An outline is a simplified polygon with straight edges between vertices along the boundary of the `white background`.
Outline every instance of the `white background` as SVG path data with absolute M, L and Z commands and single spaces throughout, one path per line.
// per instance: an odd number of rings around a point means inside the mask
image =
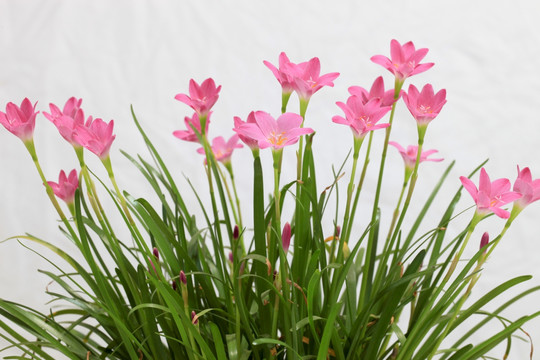
M 394 38 L 403 43 L 412 39 L 416 46 L 431 49 L 425 60 L 437 64 L 430 70 L 409 80 L 419 87 L 431 82 L 436 90 L 446 88 L 448 104 L 429 127 L 425 147 L 438 149 L 445 162 L 423 164 L 416 194 L 419 202 L 424 199 L 446 164 L 455 159 L 457 163 L 432 214 L 437 220 L 459 183 L 459 179 L 486 158 L 491 158 L 486 167 L 492 178 L 507 177 L 514 181 L 517 165 L 530 167 L 534 177 L 540 177 L 539 137 L 540 57 L 540 3 L 534 0 L 496 3 L 490 0 L 438 2 L 428 0 L 371 2 L 353 1 L 318 2 L 312 1 L 93 1 L 16 1 L 0 0 L 0 108 L 10 101 L 18 103 L 25 97 L 38 102 L 38 110 L 47 111 L 50 101 L 62 107 L 69 96 L 81 97 L 86 114 L 115 120 L 116 139 L 111 154 L 120 185 L 136 196 L 145 196 L 147 190 L 140 177 L 118 150 L 147 155 L 130 117 L 130 103 L 190 198 L 182 173 L 205 189 L 201 157 L 195 153 L 196 145 L 181 142 L 170 134 L 183 126 L 183 117 L 192 113 L 188 107 L 174 100 L 176 93 L 187 92 L 189 78 L 201 81 L 212 76 L 223 88 L 212 119 L 211 135 L 231 136 L 232 116 L 246 117 L 250 110 L 262 110 L 278 115 L 280 103 L 280 86 L 261 61 L 276 63 L 280 52 L 285 51 L 294 63 L 318 56 L 324 72 L 341 72 L 333 88 L 326 88 L 315 94 L 308 110 L 306 125 L 317 130 L 316 145 L 320 187 L 330 184 L 331 164 L 339 165 L 352 144 L 349 129 L 331 123 L 331 116 L 341 114 L 334 101 L 345 101 L 349 85 L 369 87 L 376 76 L 384 75 L 387 86 L 392 86 L 392 74 L 368 60 L 373 54 L 389 55 L 389 42 Z M 34 167 L 20 140 L 0 128 L 0 239 L 28 232 L 69 249 L 70 245 L 57 230 L 56 216 L 46 197 Z M 540 284 L 539 254 L 540 250 L 540 204 L 535 204 L 522 213 L 487 264 L 475 292 L 476 297 L 515 275 L 531 274 L 535 277 L 524 288 Z M 48 279 L 36 269 L 52 268 L 42 259 L 13 240 L 0 245 L 0 297 L 23 303 L 46 312 L 49 297 L 44 294 Z M 60 169 L 72 170 L 77 164 L 74 154 L 49 121 L 39 114 L 35 131 L 36 147 L 46 175 L 54 181 Z M 391 148 L 381 203 L 384 222 L 395 203 L 402 175 L 401 158 Z M 414 120 L 400 102 L 391 138 L 406 145 L 416 141 Z M 244 148 L 233 157 L 239 188 L 250 189 L 250 152 Z M 378 165 L 373 165 L 368 176 L 358 220 L 358 230 L 365 226 Z M 506 313 L 511 319 L 540 310 L 540 295 L 534 294 Z M 479 226 L 471 241 L 472 252 L 484 230 L 494 238 L 504 223 L 492 218 Z M 511 359 L 528 359 L 529 345 L 515 339 Z M 539 346 L 540 342 L 540 320 L 535 320 L 524 327 Z M 286 150 L 285 167 L 293 169 L 293 150 Z M 106 175 L 98 162 L 90 158 L 90 166 L 101 176 Z M 473 204 L 471 199 L 464 193 L 459 211 Z M 472 215 L 470 210 L 455 223 L 463 226 Z M 264 155 L 268 175 L 271 168 L 269 155 Z M 289 110 L 296 111 L 296 100 L 293 96 Z M 51 253 L 32 247 L 56 261 Z M 294 171 L 284 170 L 285 180 Z M 249 201 L 249 191 L 241 196 Z M 382 133 L 374 137 L 380 143 Z M 502 358 L 501 351 L 492 354 Z

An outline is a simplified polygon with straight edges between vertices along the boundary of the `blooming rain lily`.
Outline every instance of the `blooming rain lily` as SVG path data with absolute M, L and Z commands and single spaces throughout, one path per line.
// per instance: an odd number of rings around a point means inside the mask
M 516 192 L 510 190 L 511 185 L 509 180 L 505 178 L 498 179 L 492 182 L 484 168 L 482 168 L 480 172 L 480 180 L 478 189 L 470 179 L 461 175 L 460 179 L 464 187 L 472 197 L 476 204 L 477 208 L 476 213 L 483 215 L 492 212 L 496 215 L 504 219 L 509 218 L 510 212 L 500 208 L 501 207 L 522 197 L 522 195 Z
M 515 201 L 514 206 L 513 213 L 517 214 L 527 206 L 533 202 L 540 200 L 540 179 L 532 180 L 532 176 L 529 168 L 526 167 L 520 171 L 519 165 L 517 168 L 518 172 L 518 176 L 514 183 L 513 191 L 518 193 L 522 195 L 522 197 Z
M 442 89 L 435 94 L 431 84 L 426 84 L 420 93 L 414 85 L 411 84 L 407 93 L 403 93 L 403 98 L 410 112 L 416 120 L 419 127 L 424 127 L 438 115 L 446 101 L 446 90 Z
M 383 78 L 380 75 L 373 83 L 371 88 L 369 92 L 365 89 L 359 86 L 352 86 L 348 88 L 349 93 L 356 96 L 360 98 L 365 105 L 369 100 L 377 98 L 381 99 L 381 106 L 391 106 L 398 99 L 400 94 L 398 94 L 398 98 L 395 98 L 395 93 L 394 89 L 385 91 Z
M 246 144 L 250 149 L 255 150 L 259 148 L 258 145 L 258 141 L 255 139 L 245 135 L 243 133 L 240 129 L 243 125 L 244 124 L 249 123 L 256 124 L 255 116 L 255 112 L 253 111 L 251 112 L 250 112 L 247 118 L 246 122 L 242 121 L 241 118 L 235 116 L 234 118 L 234 122 L 235 128 L 234 126 L 233 131 L 237 132 L 239 136 L 240 140 Z
M 54 104 L 49 104 L 51 114 L 44 112 L 44 116 L 54 124 L 57 128 L 62 137 L 75 147 L 79 147 L 83 146 L 74 139 L 75 130 L 77 126 L 83 126 L 85 120 L 83 111 L 81 108 L 82 99 L 77 99 L 74 97 L 69 98 L 66 102 L 62 111 Z
M 435 63 L 420 63 L 427 54 L 429 50 L 427 48 L 423 48 L 416 50 L 414 44 L 410 41 L 402 45 L 397 40 L 393 39 L 391 42 L 391 59 L 382 55 L 376 55 L 370 58 L 373 62 L 382 66 L 394 74 L 397 82 L 403 84 L 404 80 L 408 77 L 425 71 L 432 67 Z
M 192 142 L 199 142 L 198 138 L 193 128 L 195 128 L 200 134 L 201 130 L 201 123 L 199 115 L 195 112 L 191 118 L 186 116 L 184 120 L 186 126 L 186 130 L 177 130 L 173 132 L 174 136 L 182 140 Z M 213 112 L 209 112 L 206 119 L 205 124 L 205 133 L 208 133 L 208 128 L 210 121 L 210 116 Z
M 191 107 L 201 117 L 205 118 L 218 99 L 221 86 L 216 87 L 214 80 L 212 78 L 208 78 L 200 85 L 192 79 L 190 80 L 189 87 L 189 96 L 181 93 L 176 95 L 175 99 L 184 103 Z
M 277 68 L 272 64 L 266 60 L 262 62 L 272 71 L 272 72 L 280 84 L 282 88 L 282 92 L 285 94 L 291 94 L 293 90 L 294 79 L 298 70 L 298 65 L 290 62 L 290 61 L 286 54 L 283 51 L 279 56 L 279 68 Z
M 354 95 L 349 97 L 346 104 L 341 102 L 335 103 L 345 112 L 345 119 L 341 116 L 334 116 L 331 120 L 335 123 L 349 125 L 356 139 L 363 139 L 367 133 L 371 131 L 388 127 L 390 123 L 378 124 L 376 123 L 392 108 L 389 106 L 382 106 L 382 100 L 379 98 L 370 99 L 366 104 L 360 97 Z
M 408 169 L 414 169 L 415 165 L 418 155 L 418 145 L 409 145 L 406 149 L 396 142 L 390 140 L 389 144 L 395 147 L 400 153 L 404 161 L 405 165 Z M 421 163 L 425 161 L 430 161 L 439 162 L 443 160 L 442 158 L 433 159 L 427 157 L 439 151 L 432 149 L 430 150 L 421 151 L 420 162 Z
M 58 183 L 50 181 L 47 182 L 52 189 L 54 193 L 57 197 L 61 199 L 68 204 L 73 203 L 74 199 L 75 192 L 79 185 L 77 171 L 74 169 L 70 171 L 68 177 L 63 170 L 60 171 Z
M 219 161 L 226 165 L 230 163 L 232 154 L 234 149 L 244 147 L 240 144 L 238 144 L 239 137 L 236 133 L 226 142 L 222 136 L 219 136 L 213 139 L 211 149 L 217 161 Z M 201 147 L 196 151 L 201 154 L 205 154 L 205 150 Z
M 75 141 L 88 150 L 94 153 L 102 160 L 108 158 L 111 145 L 115 138 L 113 134 L 114 121 L 112 119 L 108 124 L 99 118 L 93 119 L 90 115 L 83 127 L 81 124 L 77 126 L 73 137 Z
M 291 69 L 289 72 L 296 75 L 292 86 L 302 101 L 309 101 L 312 95 L 323 87 L 326 86 L 334 87 L 333 81 L 340 75 L 336 72 L 320 75 L 320 60 L 316 57 L 310 60 L 306 63 L 296 65 L 295 70 L 293 70 L 293 65 L 289 64 L 287 67 Z
M 21 139 L 25 143 L 32 140 L 35 124 L 35 119 L 38 112 L 35 111 L 35 104 L 33 105 L 27 97 L 21 103 L 20 107 L 10 101 L 6 106 L 6 113 L 0 111 L 0 123 L 9 131 Z
M 303 120 L 300 115 L 292 113 L 284 113 L 275 120 L 270 114 L 262 111 L 258 111 L 254 113 L 255 123 L 245 123 L 234 129 L 238 134 L 257 141 L 259 148 L 263 149 L 271 147 L 275 150 L 279 150 L 286 146 L 291 145 L 296 143 L 302 135 L 312 133 L 314 129 L 300 127 Z

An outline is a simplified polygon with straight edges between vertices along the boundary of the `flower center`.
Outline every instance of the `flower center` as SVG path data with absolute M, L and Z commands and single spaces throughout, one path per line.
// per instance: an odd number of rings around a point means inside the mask
M 277 134 L 274 132 L 273 131 L 268 139 L 268 141 L 272 144 L 277 146 L 281 146 L 289 139 L 285 136 L 285 132 L 280 132 L 282 133 Z
M 425 114 L 429 114 L 433 113 L 433 109 L 428 105 L 419 105 L 418 108 L 419 111 Z

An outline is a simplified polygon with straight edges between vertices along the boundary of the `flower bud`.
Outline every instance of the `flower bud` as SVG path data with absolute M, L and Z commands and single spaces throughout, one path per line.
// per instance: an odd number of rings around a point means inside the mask
M 488 245 L 489 241 L 489 236 L 488 232 L 486 232 L 482 235 L 480 243 L 480 249 L 481 249 Z M 486 250 L 484 250 L 484 253 L 486 253 Z
M 290 245 L 291 233 L 291 227 L 289 223 L 287 222 L 284 227 L 283 229 L 282 236 L 282 246 L 285 253 L 287 253 Z
M 152 253 L 153 251 L 153 256 L 154 254 L 155 258 L 159 260 L 159 252 L 157 248 L 155 247 L 154 246 Z
M 183 285 L 187 285 L 187 279 L 185 274 L 183 270 L 181 270 L 179 276 L 179 278 Z
M 233 230 L 233 238 L 234 240 L 238 240 L 239 236 L 239 229 L 238 225 L 235 225 L 234 229 Z
M 195 311 L 192 311 L 191 314 L 191 318 L 192 322 L 194 325 L 198 325 L 199 319 L 199 318 Z
M 177 289 L 177 285 L 175 280 L 172 280 L 171 283 L 171 285 L 174 291 L 178 290 Z

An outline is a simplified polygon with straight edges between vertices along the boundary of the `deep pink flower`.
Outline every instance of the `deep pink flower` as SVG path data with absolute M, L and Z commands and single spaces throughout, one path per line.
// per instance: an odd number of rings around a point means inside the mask
M 312 133 L 314 129 L 300 127 L 303 120 L 300 115 L 292 113 L 284 113 L 276 120 L 268 113 L 261 111 L 254 112 L 255 123 L 245 123 L 234 130 L 239 134 L 257 141 L 259 148 L 263 149 L 269 147 L 271 147 L 276 150 L 296 143 L 301 135 Z
M 297 64 L 292 63 L 283 51 L 279 56 L 279 68 L 276 68 L 274 65 L 267 61 L 262 61 L 272 72 L 282 87 L 282 92 L 288 94 L 292 93 L 293 89 L 294 80 L 297 75 L 299 68 Z
M 217 161 L 219 161 L 225 164 L 229 163 L 234 149 L 244 147 L 238 143 L 239 138 L 237 134 L 234 134 L 226 143 L 222 136 L 219 136 L 213 139 L 211 149 Z M 205 154 L 204 148 L 200 148 L 196 151 L 201 154 Z
M 292 65 L 290 64 L 286 67 L 290 73 L 295 75 L 294 81 L 291 85 L 301 99 L 305 100 L 309 100 L 313 94 L 319 90 L 324 86 L 334 86 L 333 81 L 340 75 L 336 72 L 320 75 L 320 62 L 318 58 L 314 57 L 306 63 L 302 63 L 298 65 Z
M 251 111 L 248 116 L 246 122 L 242 121 L 239 117 L 234 116 L 234 123 L 235 127 L 233 129 L 239 136 L 240 140 L 253 150 L 259 148 L 257 139 L 252 138 L 246 135 L 240 130 L 243 125 L 249 123 L 256 124 L 255 115 L 255 111 Z
M 195 127 L 197 131 L 201 132 L 201 124 L 199 116 L 195 111 L 191 118 L 186 116 L 184 120 L 186 128 L 186 130 L 177 130 L 173 132 L 173 135 L 178 138 L 185 141 L 196 142 L 198 143 L 199 141 L 196 134 L 191 126 Z M 210 121 L 210 117 L 213 112 L 208 112 L 205 124 L 205 133 L 208 133 L 208 128 Z
M 221 86 L 216 87 L 214 80 L 212 78 L 208 78 L 200 85 L 196 83 L 193 79 L 190 80 L 189 89 L 189 96 L 185 94 L 177 94 L 174 98 L 188 105 L 197 112 L 200 117 L 206 116 L 218 99 Z
M 350 126 L 351 129 L 355 138 L 363 138 L 370 131 L 388 127 L 390 123 L 378 124 L 376 123 L 392 108 L 389 106 L 381 106 L 381 98 L 374 98 L 365 103 L 363 102 L 362 98 L 352 94 L 348 99 L 346 104 L 341 102 L 335 103 L 345 112 L 345 118 L 338 116 L 334 116 L 332 119 L 333 122 Z
M 414 169 L 418 153 L 418 145 L 409 145 L 406 149 L 396 142 L 391 141 L 387 144 L 394 146 L 400 153 L 404 161 L 405 165 L 408 169 Z M 420 159 L 420 163 L 426 161 L 431 161 L 438 162 L 443 160 L 442 158 L 432 159 L 427 157 L 439 151 L 432 149 L 430 150 L 422 151 Z
M 352 86 L 348 88 L 349 94 L 358 96 L 365 105 L 369 100 L 377 98 L 381 99 L 381 106 L 391 106 L 397 99 L 394 98 L 394 89 L 385 91 L 383 78 L 380 75 L 373 83 L 371 88 L 369 92 L 365 89 L 359 86 Z
M 408 89 L 408 93 L 403 93 L 403 98 L 409 110 L 419 125 L 426 125 L 438 115 L 446 101 L 446 90 L 442 89 L 435 94 L 431 84 L 426 84 L 420 93 L 414 85 L 411 84 Z
M 518 193 L 523 196 L 515 202 L 515 205 L 522 209 L 531 203 L 540 200 L 540 179 L 532 180 L 532 176 L 529 168 L 527 166 L 521 171 L 518 165 L 517 169 L 518 171 L 518 176 L 515 182 L 514 181 L 513 191 Z
M 82 99 L 76 99 L 75 97 L 71 97 L 65 104 L 63 110 L 61 110 L 54 104 L 49 104 L 51 114 L 44 112 L 44 116 L 54 124 L 57 128 L 62 137 L 72 144 L 74 146 L 78 147 L 83 146 L 74 139 L 74 133 L 77 126 L 84 125 L 85 118 L 83 110 L 81 108 Z
M 484 248 L 486 246 L 489 244 L 489 233 L 485 231 L 481 238 L 480 245 L 480 249 Z M 487 250 L 484 250 L 484 254 L 486 251 Z
M 56 196 L 64 201 L 68 204 L 73 203 L 74 199 L 75 192 L 79 185 L 77 172 L 74 168 L 67 177 L 63 170 L 60 171 L 58 183 L 50 181 L 47 182 L 53 191 Z
M 114 121 L 112 119 L 108 124 L 99 118 L 94 119 L 90 116 L 84 125 L 77 125 L 75 129 L 73 137 L 75 141 L 88 150 L 95 154 L 103 160 L 108 157 L 110 148 L 115 138 L 113 134 Z
M 284 226 L 282 233 L 282 246 L 285 253 L 287 253 L 290 246 L 291 234 L 291 227 L 289 223 L 287 222 Z
M 428 52 L 428 48 L 424 48 L 416 50 L 414 45 L 412 42 L 408 42 L 402 45 L 396 40 L 391 40 L 391 59 L 382 55 L 376 55 L 371 58 L 372 61 L 382 66 L 394 74 L 397 79 L 402 82 L 408 77 L 425 71 L 432 67 L 435 63 L 426 63 L 420 64 L 420 62 L 425 57 Z
M 505 178 L 498 179 L 492 182 L 491 182 L 489 177 L 484 168 L 482 168 L 480 174 L 480 180 L 478 189 L 470 179 L 461 175 L 460 179 L 464 187 L 471 195 L 477 206 L 477 213 L 484 214 L 491 212 L 502 218 L 507 218 L 511 215 L 508 211 L 501 209 L 501 207 L 520 198 L 522 195 L 516 192 L 510 190 L 511 185 L 509 180 Z
M 35 125 L 35 119 L 38 112 L 35 111 L 35 106 L 37 103 L 33 105 L 27 97 L 21 103 L 20 107 L 10 101 L 6 106 L 6 113 L 0 111 L 0 123 L 10 132 L 18 137 L 24 142 L 28 141 L 32 139 Z

